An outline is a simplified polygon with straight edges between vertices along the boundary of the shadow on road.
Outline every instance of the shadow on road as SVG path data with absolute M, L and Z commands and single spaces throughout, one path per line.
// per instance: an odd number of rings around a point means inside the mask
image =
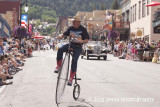
M 77 101 L 71 102 L 65 102 L 61 103 L 58 107 L 95 107 L 88 102 L 85 102 L 85 99 L 78 99 Z
M 107 61 L 111 61 L 112 60 L 107 60 L 99 59 L 101 60 L 93 58 L 88 60 L 89 62 L 90 60 L 93 61 L 91 60 L 98 61 L 105 61 L 103 62 Z M 86 60 L 88 59 L 84 58 L 82 59 Z

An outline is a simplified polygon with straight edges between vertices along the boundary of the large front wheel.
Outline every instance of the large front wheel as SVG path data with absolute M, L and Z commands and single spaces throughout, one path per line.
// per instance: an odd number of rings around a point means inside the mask
M 58 106 L 62 101 L 63 96 L 65 89 L 67 81 L 69 68 L 69 62 L 70 58 L 69 54 L 66 54 L 64 59 L 60 70 L 59 71 L 57 82 L 56 91 L 56 102 Z
M 75 84 L 74 87 L 73 93 L 73 97 L 76 101 L 79 97 L 80 95 L 80 85 L 79 84 Z

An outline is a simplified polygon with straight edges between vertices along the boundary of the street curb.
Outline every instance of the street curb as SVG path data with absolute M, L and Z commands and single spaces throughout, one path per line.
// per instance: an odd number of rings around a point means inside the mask
M 0 96 L 2 94 L 5 89 L 6 89 L 7 85 L 4 85 L 0 87 Z M 7 80 L 7 82 L 10 82 L 10 80 Z

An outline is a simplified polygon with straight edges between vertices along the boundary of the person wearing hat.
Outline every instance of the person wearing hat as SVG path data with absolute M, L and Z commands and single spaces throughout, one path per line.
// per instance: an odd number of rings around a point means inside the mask
M 68 82 L 69 87 L 70 86 L 72 85 L 72 81 L 76 73 L 77 69 L 77 65 L 78 59 L 81 53 L 82 49 L 82 45 L 88 42 L 89 38 L 89 35 L 86 28 L 81 25 L 81 21 L 79 17 L 75 16 L 73 19 L 73 24 L 72 26 L 68 28 L 66 32 L 64 32 L 62 36 L 58 36 L 57 38 L 59 38 L 59 39 L 67 36 L 71 36 L 71 37 L 76 39 L 77 40 L 76 42 L 72 42 L 71 45 L 72 50 L 73 48 L 73 55 L 71 67 L 70 78 Z M 68 50 L 69 46 L 69 44 L 65 44 L 67 45 L 63 45 L 62 47 L 58 49 L 57 56 L 57 66 L 55 70 L 55 73 L 58 73 L 59 70 L 62 62 L 63 52 L 66 52 Z

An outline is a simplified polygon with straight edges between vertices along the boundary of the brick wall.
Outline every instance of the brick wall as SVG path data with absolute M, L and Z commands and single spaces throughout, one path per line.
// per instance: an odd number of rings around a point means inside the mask
M 11 12 L 12 11 L 13 12 L 14 10 L 14 12 L 16 16 L 15 15 L 16 19 L 15 21 L 18 23 L 19 23 L 19 14 L 20 4 L 20 0 L 16 0 L 18 1 L 0 1 L 0 14 L 7 14 L 7 12 Z M 16 11 L 16 12 L 15 13 L 15 11 Z M 11 15 L 11 17 L 12 17 L 12 16 Z M 7 18 L 8 18 L 8 17 L 7 16 Z

